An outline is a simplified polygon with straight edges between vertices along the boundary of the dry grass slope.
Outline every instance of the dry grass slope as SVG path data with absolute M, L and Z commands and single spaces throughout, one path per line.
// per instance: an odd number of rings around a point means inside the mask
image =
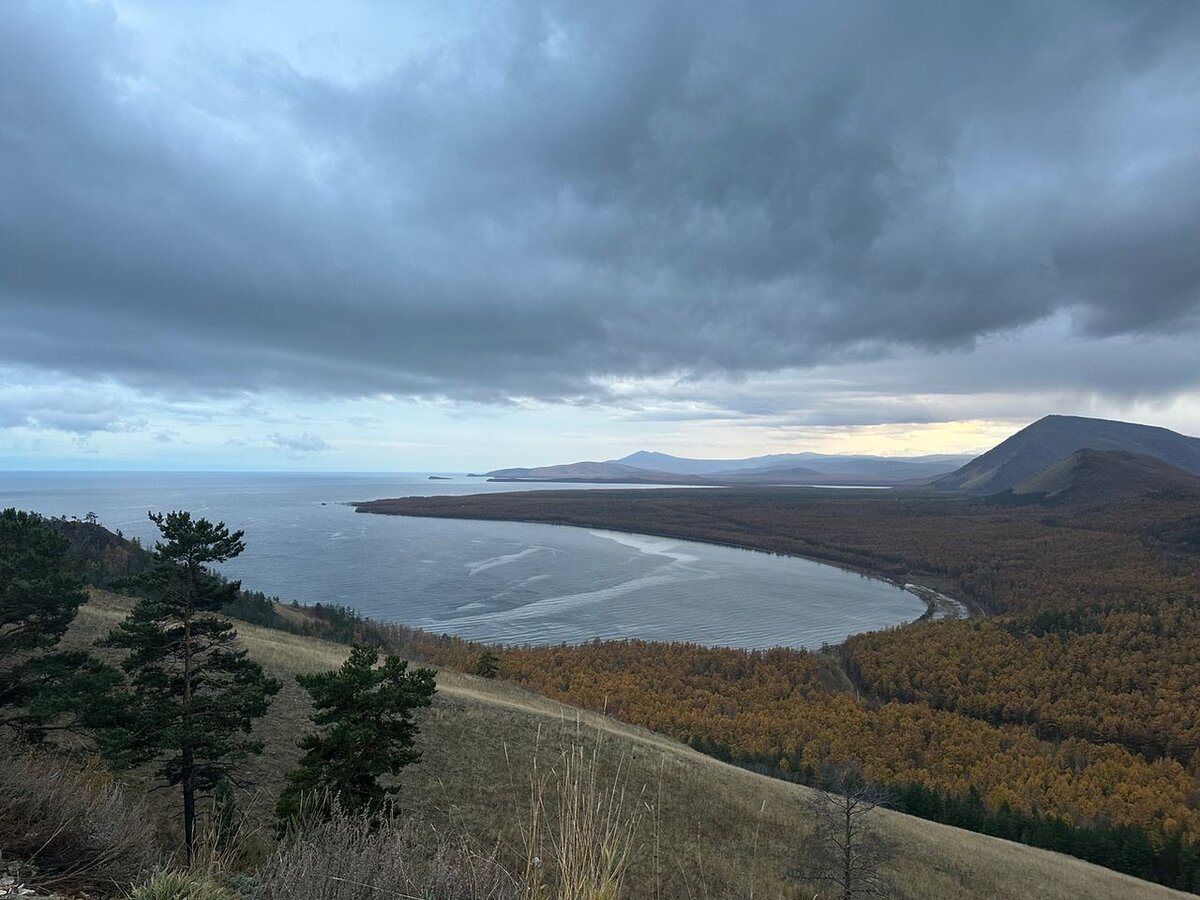
M 614 774 L 619 766 L 628 801 L 643 808 L 626 893 L 629 897 L 762 898 L 812 897 L 786 875 L 804 862 L 809 834 L 803 810 L 807 789 L 751 773 L 709 758 L 667 738 L 494 682 L 443 670 L 438 677 L 439 694 L 433 707 L 422 715 L 424 762 L 405 772 L 402 801 L 434 822 L 462 825 L 485 845 L 497 841 L 516 857 L 521 852 L 520 825 L 528 805 L 530 764 L 536 756 L 546 766 L 582 732 L 587 742 L 599 741 L 602 764 Z M 899 848 L 892 879 L 903 896 L 925 898 L 1129 898 L 1165 898 L 1185 895 L 1064 856 L 885 811 L 878 822 Z M 293 742 L 306 724 L 307 704 L 292 675 L 337 667 L 348 653 L 346 647 L 243 624 L 238 628 L 252 656 L 286 684 L 260 728 L 267 752 L 247 763 L 246 779 L 265 788 L 257 801 L 264 812 L 298 754 Z M 126 602 L 110 595 L 98 594 L 80 612 L 73 639 L 84 642 L 103 633 L 124 615 Z

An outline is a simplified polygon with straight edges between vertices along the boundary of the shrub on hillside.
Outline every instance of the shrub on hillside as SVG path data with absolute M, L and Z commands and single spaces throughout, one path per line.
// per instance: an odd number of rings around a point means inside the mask
M 157 843 L 151 820 L 102 769 L 82 767 L 61 756 L 36 755 L 13 745 L 0 746 L 0 844 L 5 856 L 30 863 L 39 873 L 39 885 L 54 886 L 59 890 L 101 891 L 127 887 L 139 880 L 159 863 Z

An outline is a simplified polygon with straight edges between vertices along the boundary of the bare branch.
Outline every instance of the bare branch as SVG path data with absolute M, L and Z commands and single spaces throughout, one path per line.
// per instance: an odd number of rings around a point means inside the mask
M 879 786 L 866 780 L 855 769 L 841 768 L 833 771 L 825 780 L 825 786 L 812 791 L 804 805 L 814 825 L 814 844 L 811 864 L 793 873 L 795 878 L 834 885 L 841 900 L 888 896 L 887 882 L 884 876 L 894 852 L 874 826 L 874 810 L 886 804 L 886 795 Z

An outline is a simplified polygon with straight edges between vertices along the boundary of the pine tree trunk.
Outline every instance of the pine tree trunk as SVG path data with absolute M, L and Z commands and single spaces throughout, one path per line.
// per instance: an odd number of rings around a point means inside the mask
M 190 744 L 186 744 L 182 749 L 182 776 L 184 841 L 187 867 L 192 867 L 194 852 L 195 806 L 193 776 L 193 756 Z
M 845 810 L 845 822 L 843 852 L 844 857 L 843 886 L 843 900 L 852 900 L 854 887 L 853 882 L 853 830 L 852 813 L 850 805 L 846 801 Z
M 192 641 L 191 628 L 192 606 L 192 586 L 196 580 L 195 565 L 189 565 L 188 578 L 185 589 L 185 602 L 183 620 L 184 632 L 183 649 L 184 657 L 183 712 L 185 738 L 181 750 L 181 768 L 184 810 L 184 835 L 187 867 L 191 868 L 194 852 L 195 802 L 194 797 L 194 763 L 193 750 L 190 738 L 192 695 Z

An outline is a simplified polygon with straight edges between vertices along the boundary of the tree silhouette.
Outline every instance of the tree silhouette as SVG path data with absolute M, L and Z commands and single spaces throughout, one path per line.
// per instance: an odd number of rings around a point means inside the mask
M 885 804 L 886 796 L 879 786 L 868 781 L 854 768 L 842 767 L 834 770 L 826 779 L 826 787 L 812 790 L 805 805 L 814 825 L 814 860 L 812 865 L 798 874 L 804 879 L 833 885 L 842 900 L 887 896 L 884 873 L 892 854 L 892 848 L 872 826 L 874 810 Z
M 126 620 L 108 636 L 106 644 L 130 651 L 121 665 L 130 678 L 127 726 L 109 734 L 105 748 L 116 761 L 129 765 L 159 760 L 158 777 L 182 790 L 184 841 L 189 866 L 193 858 L 197 794 L 210 792 L 230 776 L 233 765 L 247 754 L 261 752 L 261 743 L 248 737 L 253 720 L 263 715 L 279 686 L 235 644 L 236 630 L 219 609 L 237 595 L 240 585 L 220 578 L 205 567 L 237 557 L 244 550 L 243 531 L 229 532 L 225 524 L 193 519 L 188 511 L 149 515 L 164 538 L 155 545 L 153 569 L 139 581 L 148 594 L 136 604 Z

